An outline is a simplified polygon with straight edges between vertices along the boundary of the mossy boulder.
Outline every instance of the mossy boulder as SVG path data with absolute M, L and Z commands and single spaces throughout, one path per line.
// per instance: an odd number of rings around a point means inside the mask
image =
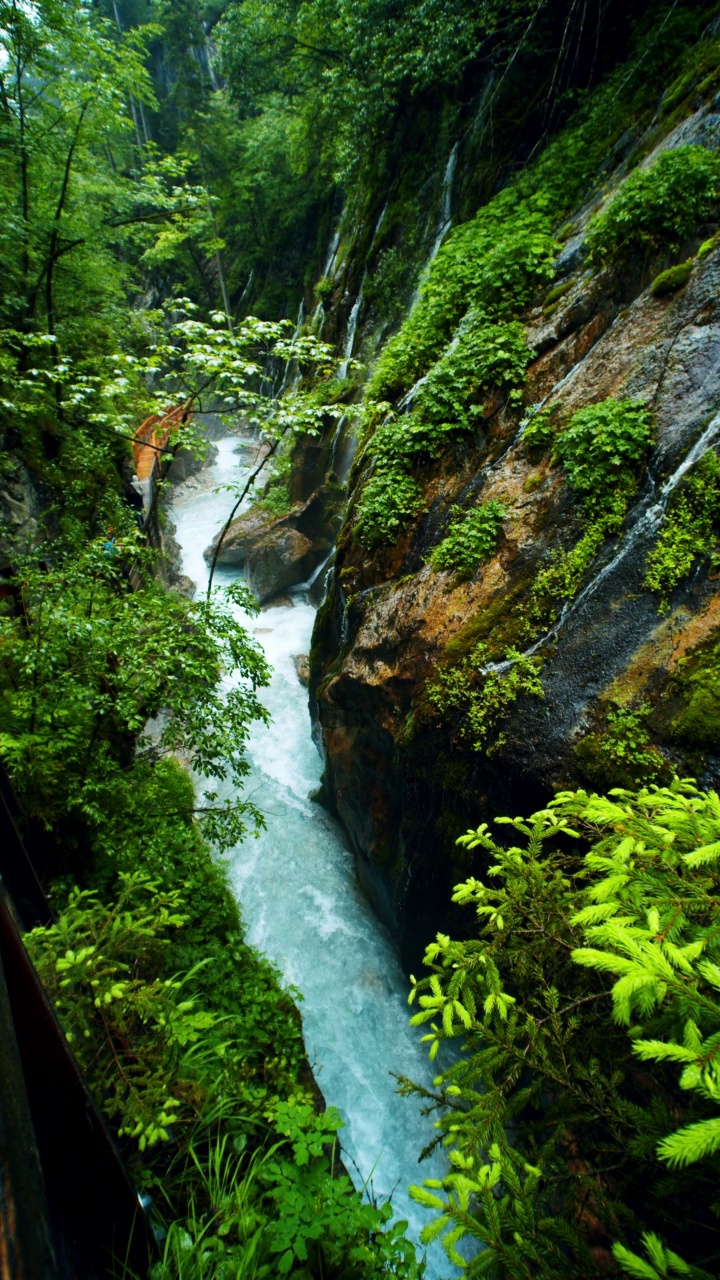
M 694 265 L 692 259 L 661 272 L 652 282 L 651 291 L 655 297 L 661 297 L 669 295 L 677 291 L 686 285 L 690 278 Z

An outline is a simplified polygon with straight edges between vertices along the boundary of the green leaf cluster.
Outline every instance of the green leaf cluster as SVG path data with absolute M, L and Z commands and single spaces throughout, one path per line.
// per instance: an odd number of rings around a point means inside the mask
M 356 534 L 367 547 L 392 540 L 412 516 L 422 510 L 421 489 L 410 471 L 425 460 L 437 457 L 456 431 L 469 431 L 481 421 L 486 409 L 481 397 L 500 390 L 512 400 L 517 397 L 531 356 L 522 327 L 516 323 L 488 323 L 474 313 L 465 318 L 455 338 L 418 386 L 409 413 L 392 411 L 387 401 L 371 408 L 374 416 L 385 413 L 369 444 L 374 459 L 372 474 L 363 487 L 357 509 Z
M 609 491 L 623 487 L 637 472 L 646 455 L 653 433 L 651 414 L 641 401 L 607 399 L 577 411 L 555 439 L 554 452 L 562 463 L 572 489 L 586 502 L 603 504 Z
M 461 580 L 470 578 L 482 563 L 491 556 L 495 549 L 500 526 L 508 510 L 507 505 L 494 498 L 467 513 L 457 506 L 451 508 L 452 519 L 448 533 L 432 554 L 431 561 L 434 569 L 448 569 L 456 572 Z
M 475 909 L 475 936 L 459 942 L 441 934 L 425 953 L 431 976 L 416 981 L 411 998 L 420 1004 L 413 1022 L 430 1025 L 426 1037 L 433 1057 L 445 1039 L 461 1037 L 465 1052 L 436 1078 L 437 1128 L 452 1162 L 448 1177 L 412 1191 L 436 1215 L 424 1238 L 444 1233 L 451 1258 L 463 1237 L 478 1240 L 482 1248 L 469 1265 L 469 1273 L 507 1280 L 518 1275 L 577 1278 L 605 1275 L 611 1257 L 631 1276 L 713 1275 L 717 1270 L 717 1182 L 720 1136 L 717 1048 L 720 1041 L 720 957 L 717 930 L 717 868 L 720 857 L 720 799 L 678 780 L 672 786 L 613 791 L 609 797 L 566 791 L 530 818 L 498 819 L 517 843 L 499 843 L 485 824 L 459 841 L 479 858 L 480 875 L 455 887 L 454 902 Z
M 647 727 L 647 720 L 652 708 L 644 704 L 623 706 L 618 704 L 607 715 L 604 728 L 583 738 L 576 748 L 576 756 L 584 776 L 597 786 L 623 785 L 631 781 L 634 785 L 664 781 L 670 772 L 667 760 L 652 742 Z
M 544 691 L 540 675 L 542 659 L 527 656 L 511 646 L 500 663 L 492 663 L 486 644 L 478 643 L 469 655 L 453 665 L 441 667 L 434 678 L 427 683 L 425 692 L 430 705 L 436 715 L 459 720 L 459 737 L 474 750 L 491 756 L 502 748 L 506 740 L 501 727 L 511 708 L 521 695 L 544 698 Z
M 668 595 L 691 571 L 698 557 L 706 555 L 714 545 L 713 531 L 720 515 L 720 462 L 713 451 L 708 451 L 680 487 L 665 516 L 656 545 L 648 555 L 646 572 L 643 584 L 647 589 L 661 593 L 661 607 L 666 608 Z
M 662 152 L 650 168 L 638 168 L 631 173 L 607 207 L 596 215 L 589 227 L 586 239 L 587 250 L 593 262 L 600 263 L 637 251 L 644 253 L 676 247 L 691 236 L 699 225 L 716 216 L 720 190 L 720 161 L 713 151 L 698 145 L 689 145 Z
M 27 934 L 27 945 L 93 1092 L 123 1144 L 136 1184 L 154 1199 L 154 1219 L 167 1235 L 162 1260 L 151 1271 L 152 1280 L 167 1280 L 180 1274 L 208 1278 L 221 1275 L 350 1277 L 359 1280 L 386 1274 L 417 1280 L 422 1273 L 401 1222 L 390 1227 L 391 1206 L 365 1204 L 339 1165 L 336 1140 L 341 1118 L 334 1110 L 318 1112 L 316 1096 L 306 1088 L 307 1068 L 295 992 L 284 990 L 276 970 L 243 941 L 239 917 L 221 865 L 213 864 L 203 846 L 169 866 L 155 866 L 155 879 L 146 871 L 120 872 L 111 892 L 73 890 L 54 926 Z

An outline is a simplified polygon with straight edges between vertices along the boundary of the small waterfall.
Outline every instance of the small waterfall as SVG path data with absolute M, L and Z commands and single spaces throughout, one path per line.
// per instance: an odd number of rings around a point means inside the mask
M 371 244 L 371 248 L 375 241 L 383 224 L 389 205 L 387 201 L 381 212 L 376 223 Z
M 331 239 L 323 272 L 323 277 L 325 278 L 334 276 L 337 263 L 336 264 L 337 253 L 339 248 L 341 233 L 341 218 Z
M 426 265 L 426 271 L 436 255 L 451 224 L 451 207 L 452 189 L 457 161 L 459 143 L 456 142 L 451 151 L 445 169 L 442 186 L 440 208 L 436 233 L 430 256 Z
M 451 212 L 452 190 L 460 142 L 456 142 L 452 148 L 447 161 L 442 182 L 440 202 L 437 220 L 435 237 L 430 252 L 421 272 L 411 303 L 411 311 L 419 299 L 421 288 L 427 278 L 430 267 L 436 256 L 451 225 Z
M 311 316 L 310 323 L 310 329 L 313 335 L 319 339 L 322 337 L 325 319 L 325 313 L 322 301 L 319 301 Z
M 338 375 L 341 379 L 347 377 L 350 359 L 352 358 L 359 315 L 362 304 L 365 278 L 363 278 L 360 289 L 350 314 L 343 354 L 343 359 L 338 368 Z
M 346 430 L 348 423 L 348 415 L 344 414 L 339 420 L 333 439 L 331 449 L 331 468 L 337 476 L 342 485 L 346 483 L 355 455 L 357 447 L 357 439 L 354 432 Z
M 300 380 L 300 376 L 297 359 L 292 358 L 287 361 L 278 394 L 282 395 L 288 387 L 292 390 L 296 388 Z M 299 338 L 305 318 L 305 311 L 304 300 L 301 300 L 296 325 L 292 339 L 293 343 Z

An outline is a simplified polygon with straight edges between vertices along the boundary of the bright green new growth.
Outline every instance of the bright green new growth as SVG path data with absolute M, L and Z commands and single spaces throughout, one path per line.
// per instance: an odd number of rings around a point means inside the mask
M 562 793 L 545 809 L 526 819 L 499 819 L 519 843 L 496 843 L 485 824 L 458 842 L 487 859 L 482 876 L 456 886 L 454 901 L 475 908 L 475 936 L 460 942 L 441 934 L 425 953 L 432 976 L 416 981 L 411 998 L 421 1006 L 412 1022 L 429 1025 L 427 1039 L 433 1058 L 445 1038 L 461 1037 L 466 1052 L 435 1081 L 442 1103 L 439 1125 L 452 1163 L 449 1175 L 410 1192 L 436 1215 L 422 1235 L 426 1241 L 444 1234 L 448 1255 L 457 1262 L 457 1243 L 469 1235 L 484 1246 L 478 1273 L 504 1280 L 529 1273 L 543 1280 L 572 1280 L 604 1274 L 602 1263 L 592 1254 L 582 1222 L 586 1205 L 615 1236 L 614 1256 L 630 1276 L 709 1275 L 681 1260 L 702 1232 L 712 1256 L 720 1133 L 720 937 L 717 930 L 717 889 L 720 854 L 720 802 L 717 795 L 677 781 L 671 787 L 615 792 L 608 799 L 581 791 Z
M 591 223 L 585 240 L 592 262 L 599 264 L 635 250 L 647 252 L 676 247 L 691 236 L 699 224 L 716 215 L 720 188 L 720 158 L 706 147 L 691 145 L 663 152 L 649 169 L 637 169 L 630 174 L 606 209 L 600 212 Z
M 524 447 L 531 450 L 544 448 L 554 440 L 557 429 L 557 424 L 552 424 L 558 405 L 552 404 L 542 408 L 529 410 L 520 425 L 522 432 L 522 440 Z
M 452 521 L 448 533 L 431 555 L 432 568 L 454 570 L 461 579 L 470 578 L 481 564 L 491 556 L 495 549 L 500 525 L 508 510 L 507 505 L 493 498 L 472 511 L 465 513 L 457 505 L 451 508 Z
M 652 709 L 647 705 L 624 706 L 616 704 L 607 715 L 605 727 L 582 738 L 576 749 L 576 758 L 582 773 L 593 785 L 603 789 L 617 785 L 639 785 L 666 781 L 671 772 L 668 760 L 653 744 L 646 723 Z
M 420 487 L 411 476 L 378 467 L 378 472 L 365 485 L 356 523 L 357 535 L 367 549 L 390 542 L 400 534 L 410 520 L 424 510 L 425 504 Z
M 714 541 L 712 537 L 713 529 L 720 516 L 720 462 L 714 452 L 708 451 L 691 472 L 665 517 L 657 543 L 648 556 L 646 573 L 643 584 L 647 589 L 662 593 L 661 607 L 666 607 L 668 595 L 690 572 L 697 558 L 710 550 Z
M 555 453 L 563 465 L 572 489 L 584 500 L 603 504 L 613 489 L 626 487 L 644 459 L 653 434 L 653 427 L 650 412 L 641 402 L 629 400 L 618 401 L 610 399 L 577 411 L 567 426 L 560 431 L 555 441 Z

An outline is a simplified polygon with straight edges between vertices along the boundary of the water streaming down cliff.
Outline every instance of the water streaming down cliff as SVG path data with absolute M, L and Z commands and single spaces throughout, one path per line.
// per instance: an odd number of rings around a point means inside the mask
M 338 366 L 338 375 L 341 379 L 348 375 L 349 364 L 353 354 L 358 320 L 363 298 L 364 277 L 358 294 L 349 317 L 343 353 L 343 359 Z
M 339 1108 L 347 1125 L 340 1134 L 347 1167 L 358 1187 L 368 1180 L 379 1197 L 392 1196 L 397 1216 L 409 1219 L 414 1239 L 427 1218 L 407 1197 L 407 1184 L 440 1174 L 441 1156 L 418 1165 L 418 1155 L 433 1135 L 432 1119 L 421 1115 L 418 1101 L 398 1097 L 392 1072 L 407 1075 L 429 1087 L 433 1076 L 419 1034 L 408 1025 L 407 983 L 393 945 L 358 888 L 353 861 L 339 828 L 326 811 L 307 797 L 320 780 L 321 760 L 311 736 L 306 692 L 298 681 L 292 656 L 308 652 L 315 612 L 301 588 L 289 600 L 267 608 L 255 619 L 241 618 L 262 644 L 273 669 L 272 683 L 262 696 L 273 717 L 271 727 L 254 726 L 248 743 L 252 770 L 244 791 L 266 816 L 268 830 L 238 846 L 232 853 L 232 875 L 246 923 L 248 940 L 278 964 L 286 980 L 303 992 L 302 1015 L 307 1052 L 327 1102 Z M 205 473 L 206 489 L 196 479 L 177 492 L 171 511 L 183 557 L 182 569 L 201 589 L 208 576 L 202 553 L 221 524 L 231 496 L 219 496 L 213 487 L 244 477 L 235 438 L 219 440 L 217 462 Z M 428 1277 L 455 1275 L 437 1244 L 429 1253 Z M 220 588 L 238 574 L 228 570 L 217 572 Z

